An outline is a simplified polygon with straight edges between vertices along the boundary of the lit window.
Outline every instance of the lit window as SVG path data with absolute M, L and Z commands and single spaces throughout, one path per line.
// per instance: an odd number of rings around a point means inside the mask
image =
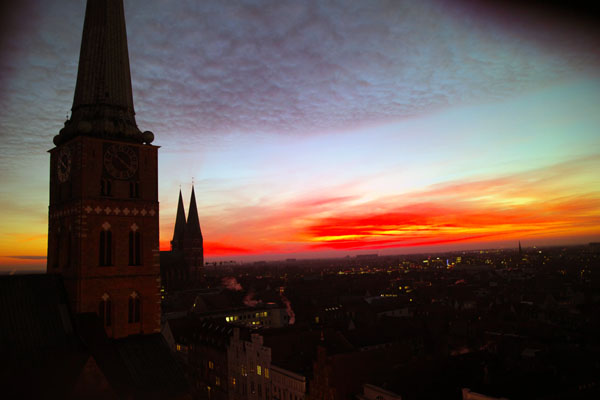
M 269 368 L 265 368 L 265 378 L 269 379 L 270 378 L 269 373 Z
M 257 373 L 258 375 L 262 375 L 262 369 L 260 365 L 257 365 Z
M 221 384 L 220 377 L 216 376 L 218 377 L 215 377 L 215 384 L 216 386 L 220 386 Z
M 208 365 L 209 369 L 212 369 L 210 370 L 214 369 L 214 363 L 212 361 L 208 361 Z
M 232 378 L 232 385 L 235 386 L 236 384 L 236 379 L 234 378 Z
M 176 345 L 177 351 L 181 351 L 181 345 L 179 344 Z
M 242 365 L 241 370 L 241 375 L 243 376 L 247 376 L 246 366 L 244 365 Z

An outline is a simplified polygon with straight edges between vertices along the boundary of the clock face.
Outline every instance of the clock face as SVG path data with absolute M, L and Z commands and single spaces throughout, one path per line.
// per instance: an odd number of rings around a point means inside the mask
M 129 179 L 136 173 L 138 166 L 138 157 L 135 149 L 130 146 L 118 144 L 111 144 L 106 149 L 104 155 L 104 166 L 107 172 L 116 179 Z
M 71 152 L 69 148 L 65 147 L 60 150 L 58 154 L 57 163 L 57 175 L 60 182 L 64 182 L 68 180 L 70 176 L 71 166 Z

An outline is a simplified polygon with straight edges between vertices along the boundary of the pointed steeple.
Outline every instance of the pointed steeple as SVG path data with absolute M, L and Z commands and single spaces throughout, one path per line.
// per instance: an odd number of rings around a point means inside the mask
M 183 203 L 181 189 L 180 191 L 175 224 L 173 238 L 171 242 L 172 250 L 179 250 L 183 249 L 184 234 L 185 230 L 186 220 L 184 207 Z
M 79 65 L 71 118 L 65 122 L 65 126 L 55 138 L 55 144 L 60 144 L 76 136 L 85 135 L 140 143 L 152 141 L 153 137 L 150 132 L 142 134 L 135 121 L 124 11 L 123 0 L 87 0 L 86 11 L 80 53 Z
M 195 196 L 194 188 L 192 185 L 192 190 L 188 214 L 185 233 L 187 239 L 201 239 L 202 237 L 199 220 Z

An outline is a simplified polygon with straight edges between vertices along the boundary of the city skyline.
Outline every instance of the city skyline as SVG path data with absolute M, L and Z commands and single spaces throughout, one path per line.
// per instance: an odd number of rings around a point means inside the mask
M 514 6 L 505 15 L 456 3 L 433 1 L 418 4 L 381 2 L 349 7 L 343 3 L 244 2 L 237 4 L 182 2 L 167 6 L 157 1 L 125 1 L 134 96 L 139 128 L 154 131 L 159 146 L 160 232 L 161 250 L 166 250 L 172 235 L 180 186 L 187 201 L 193 176 L 207 259 L 313 257 L 362 252 L 416 252 L 506 245 L 521 240 L 525 244 L 579 243 L 597 240 L 600 232 L 600 181 L 594 172 L 599 170 L 600 82 L 597 32 L 586 24 L 532 11 L 517 15 Z M 3 24 L 0 127 L 3 157 L 0 166 L 3 217 L 0 266 L 45 265 L 48 191 L 48 150 L 72 102 L 81 32 L 81 23 L 63 24 L 67 21 L 83 21 L 84 5 L 74 7 L 66 0 L 52 5 L 32 0 L 10 10 Z M 12 25 L 9 21 L 20 21 L 28 14 L 25 25 Z

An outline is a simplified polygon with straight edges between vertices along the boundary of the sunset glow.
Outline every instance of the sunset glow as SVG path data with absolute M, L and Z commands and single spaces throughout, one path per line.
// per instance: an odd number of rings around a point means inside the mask
M 385 254 L 501 246 L 584 243 L 600 240 L 600 58 L 597 34 L 547 15 L 521 14 L 508 21 L 486 10 L 443 1 L 356 4 L 282 1 L 230 4 L 218 1 L 130 1 L 125 1 L 136 118 L 140 129 L 154 131 L 159 153 L 160 249 L 169 250 L 180 187 L 187 207 L 193 179 L 207 261 L 334 256 L 369 252 Z M 13 42 L 0 50 L 1 197 L 0 266 L 7 269 L 42 268 L 46 256 L 49 159 L 47 154 L 72 102 L 84 7 L 62 0 L 54 2 L 28 1 L 10 11 L 16 15 L 28 15 L 25 26 L 6 25 Z

